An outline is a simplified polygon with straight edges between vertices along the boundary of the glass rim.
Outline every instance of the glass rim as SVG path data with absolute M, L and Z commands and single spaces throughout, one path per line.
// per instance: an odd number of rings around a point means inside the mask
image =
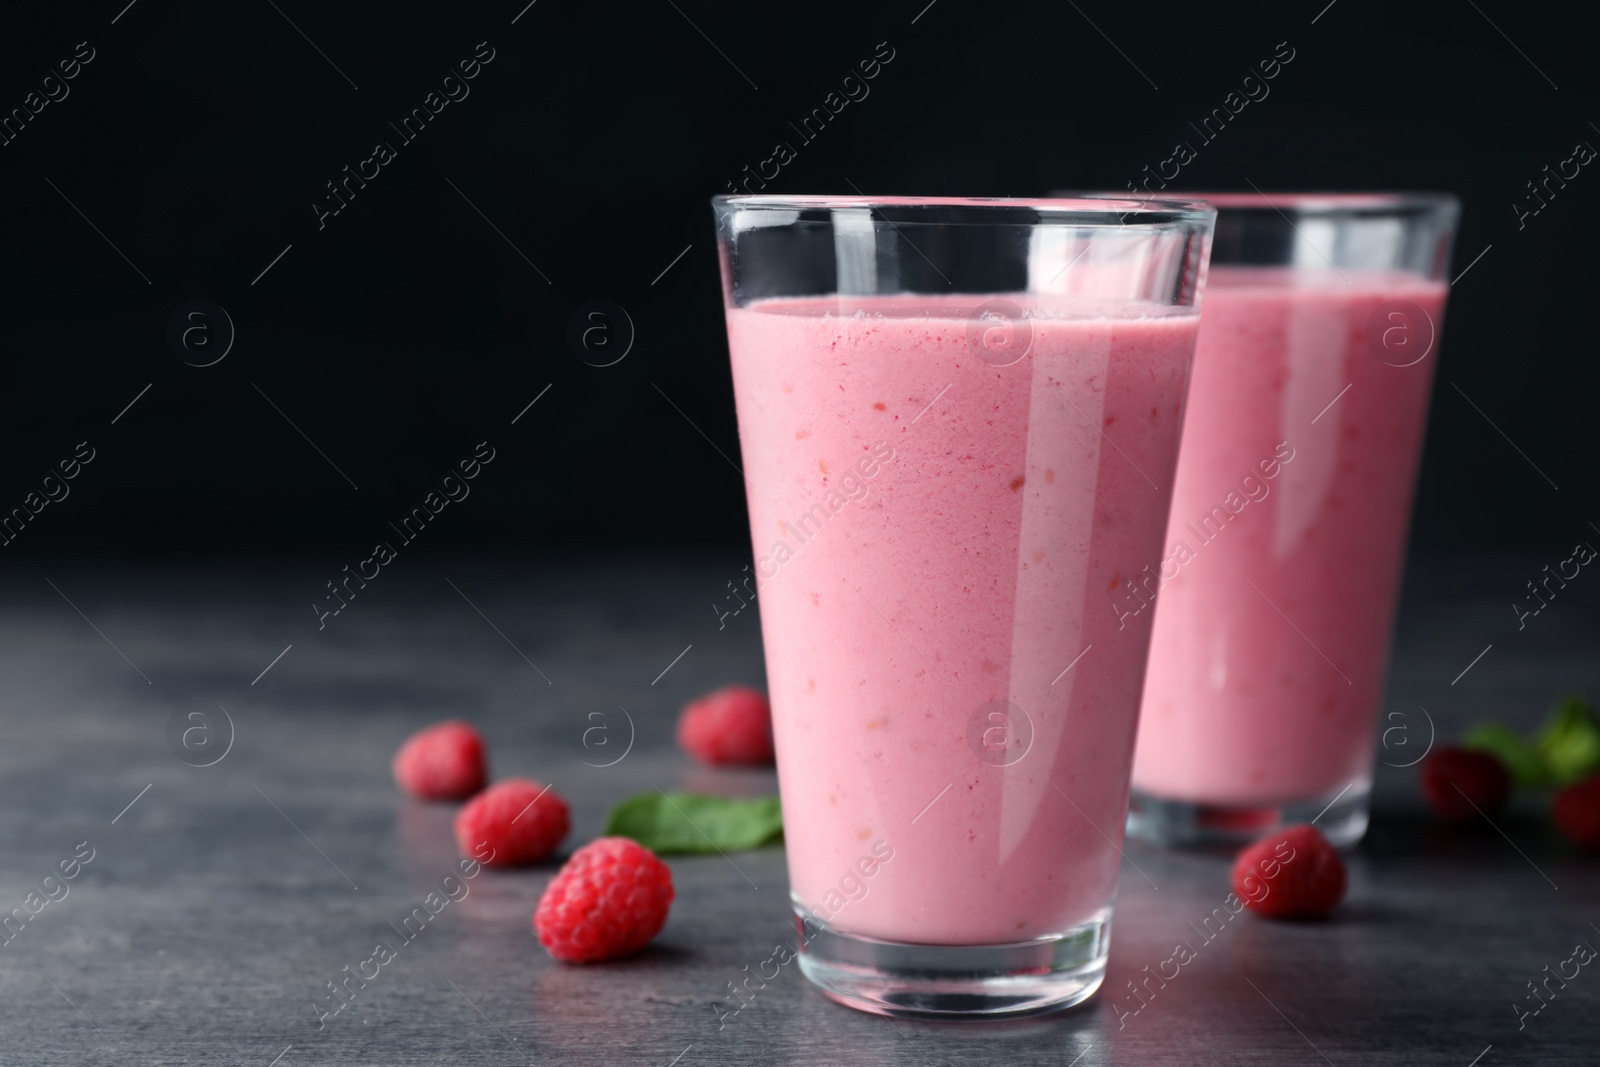
M 1391 190 L 1344 192 L 1326 191 L 1220 191 L 1187 190 L 1163 195 L 1160 199 L 1172 198 L 1182 201 L 1200 201 L 1214 205 L 1220 212 L 1250 210 L 1273 211 L 1290 210 L 1303 215 L 1378 215 L 1420 210 L 1459 213 L 1461 201 L 1454 193 L 1424 190 L 1409 191 Z M 1092 191 L 1060 190 L 1078 196 L 1097 196 Z M 1114 196 L 1125 201 L 1125 195 L 1107 193 L 1107 198 Z
M 1450 193 L 1427 191 L 1331 192 L 1245 192 L 1187 194 L 1213 204 L 1219 209 L 1235 210 L 1252 208 L 1278 210 L 1287 208 L 1306 214 L 1381 213 L 1417 209 L 1458 211 L 1460 206 L 1459 198 Z
M 845 196 L 758 194 L 723 194 L 712 197 L 711 204 L 719 211 L 744 209 L 801 210 L 862 208 L 967 208 L 1008 210 L 1034 210 L 1046 214 L 1042 222 L 1048 222 L 1052 214 L 1095 217 L 1118 221 L 1120 225 L 1137 225 L 1128 221 L 1142 216 L 1163 222 L 1186 221 L 1205 224 L 1216 216 L 1216 207 L 1200 197 L 1186 196 L 1152 198 L 1079 196 L 1026 198 L 994 197 L 879 196 L 859 194 Z M 994 223 L 1003 224 L 1004 220 L 997 217 Z

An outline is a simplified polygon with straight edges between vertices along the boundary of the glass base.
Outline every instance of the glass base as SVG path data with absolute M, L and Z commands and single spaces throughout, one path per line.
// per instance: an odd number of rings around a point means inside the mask
M 1370 782 L 1356 782 L 1341 793 L 1336 790 L 1318 798 L 1261 806 L 1206 804 L 1157 797 L 1135 788 L 1131 791 L 1126 831 L 1129 838 L 1167 847 L 1240 846 L 1286 826 L 1312 822 L 1336 848 L 1347 849 L 1358 843 L 1367 829 L 1369 818 Z
M 1032 1015 L 1069 1007 L 1089 998 L 1103 982 L 1110 937 L 1110 908 L 1105 909 L 1091 921 L 1053 936 L 1023 942 L 983 946 L 918 945 L 877 940 L 823 929 L 796 906 L 796 921 L 801 937 L 798 961 L 802 972 L 830 998 L 852 1008 L 895 1017 L 1004 1019 Z

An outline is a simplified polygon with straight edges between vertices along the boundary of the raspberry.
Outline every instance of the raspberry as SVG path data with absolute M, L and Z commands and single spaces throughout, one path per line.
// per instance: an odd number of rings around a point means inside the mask
M 496 783 L 463 806 L 455 817 L 454 832 L 458 846 L 463 853 L 474 855 L 487 866 L 514 866 L 535 863 L 549 855 L 570 830 L 570 811 L 566 802 L 547 787 L 528 779 L 515 778 Z
M 486 762 L 482 738 L 473 727 L 464 722 L 453 720 L 435 724 L 414 734 L 405 741 L 394 757 L 392 767 L 394 778 L 403 791 L 422 799 L 439 800 L 461 799 L 473 795 L 483 788 L 487 778 Z
M 1552 818 L 1558 828 L 1569 840 L 1583 848 L 1600 849 L 1600 774 L 1562 789 L 1555 796 L 1552 808 Z
M 1486 751 L 1447 746 L 1434 750 L 1420 766 L 1420 786 L 1426 800 L 1437 815 L 1448 821 L 1464 821 L 1490 814 L 1504 804 L 1511 787 L 1510 773 L 1500 758 Z
M 1232 870 L 1232 887 L 1244 905 L 1259 914 L 1276 918 L 1316 917 L 1326 914 L 1342 899 L 1346 886 L 1346 870 L 1337 850 L 1312 825 L 1291 826 L 1251 845 L 1239 853 Z
M 773 763 L 774 756 L 770 707 L 765 696 L 750 687 L 729 686 L 693 701 L 683 709 L 677 727 L 677 738 L 681 747 L 701 761 L 712 764 L 738 764 L 761 765 Z
M 662 928 L 675 895 L 670 869 L 650 850 L 626 837 L 603 837 L 577 850 L 545 889 L 534 914 L 533 925 L 540 942 L 554 958 L 568 962 L 590 962 L 629 954 L 645 946 Z

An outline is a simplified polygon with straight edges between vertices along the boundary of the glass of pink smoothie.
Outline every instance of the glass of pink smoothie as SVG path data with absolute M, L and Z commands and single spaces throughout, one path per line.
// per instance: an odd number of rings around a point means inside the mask
M 1168 845 L 1249 839 L 1286 823 L 1313 821 L 1337 845 L 1356 843 L 1367 826 L 1368 796 L 1401 567 L 1447 289 L 1444 279 L 1459 208 L 1453 197 L 1429 195 L 1250 195 L 1206 196 L 1219 210 L 1212 266 L 1195 356 L 1171 515 L 1163 548 L 1110 610 L 1129 623 L 1155 615 L 1133 774 L 1129 834 Z
M 1196 202 L 748 197 L 715 199 L 726 311 L 801 970 L 832 999 L 880 1014 L 991 1017 L 1045 1011 L 1087 999 L 1103 978 L 1150 614 L 1122 622 L 1105 605 L 1161 548 L 1214 210 Z

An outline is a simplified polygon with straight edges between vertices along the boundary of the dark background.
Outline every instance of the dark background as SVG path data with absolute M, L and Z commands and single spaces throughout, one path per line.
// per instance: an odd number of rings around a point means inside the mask
M 0 511 L 10 511 L 85 439 L 97 457 L 5 550 L 12 564 L 54 556 L 153 564 L 207 554 L 293 554 L 352 565 L 484 438 L 498 458 L 425 533 L 425 548 L 675 551 L 747 545 L 740 477 L 709 444 L 738 457 L 708 198 L 787 139 L 800 150 L 768 192 L 1033 196 L 1060 187 L 1123 189 L 1286 40 L 1296 57 L 1178 179 L 1192 189 L 1449 189 L 1465 202 L 1452 278 L 1491 245 L 1452 292 L 1419 493 L 1414 548 L 1429 552 L 1568 548 L 1585 530 L 1599 477 L 1593 461 L 1592 199 L 1587 170 L 1521 230 L 1512 207 L 1530 181 L 1600 134 L 1591 123 L 1593 14 L 1544 14 L 1498 0 L 1402 9 L 1368 0 L 1172 9 L 1126 4 L 978 4 L 968 1 L 747 5 L 661 0 L 619 6 L 518 0 L 457 6 L 252 0 L 225 8 L 183 0 L 114 0 L 86 5 L 0 5 L 0 112 L 8 113 L 85 39 L 96 56 L 0 155 L 4 218 Z M 237 331 L 228 357 L 208 368 L 186 366 L 166 341 L 178 305 L 197 298 L 225 307 Z M 606 369 L 584 365 L 566 338 L 576 308 L 598 298 L 623 306 L 637 333 L 627 359 Z M 389 130 L 484 40 L 495 56 L 412 144 Z M 789 129 L 882 43 L 895 57 L 810 145 Z M 320 231 L 311 202 L 384 139 L 398 156 Z

